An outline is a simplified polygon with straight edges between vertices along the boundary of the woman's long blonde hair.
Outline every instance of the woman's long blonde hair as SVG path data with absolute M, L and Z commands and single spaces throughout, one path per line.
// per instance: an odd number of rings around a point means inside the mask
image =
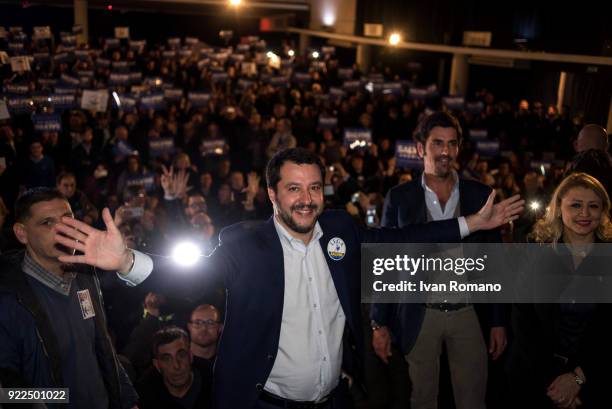
M 602 218 L 600 223 L 595 232 L 596 237 L 603 241 L 612 241 L 612 224 L 610 220 L 610 210 L 611 206 L 610 199 L 603 185 L 595 178 L 585 173 L 580 172 L 573 173 L 563 179 L 555 190 L 549 203 L 544 216 L 536 222 L 529 236 L 530 239 L 536 242 L 549 243 L 557 243 L 562 236 L 563 232 L 563 222 L 561 216 L 561 201 L 570 189 L 580 187 L 592 190 L 602 200 Z

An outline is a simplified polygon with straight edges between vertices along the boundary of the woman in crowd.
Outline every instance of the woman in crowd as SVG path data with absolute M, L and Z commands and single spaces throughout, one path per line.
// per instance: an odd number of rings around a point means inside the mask
M 606 345 L 610 338 L 605 335 L 608 330 L 607 321 L 610 317 L 610 304 L 580 303 L 544 303 L 518 304 L 513 305 L 512 324 L 515 338 L 510 350 L 508 364 L 512 408 L 598 408 L 609 407 L 610 399 L 601 393 L 607 378 Z M 530 236 L 533 242 L 549 244 L 558 256 L 554 260 L 554 269 L 547 265 L 548 272 L 554 270 L 557 278 L 583 277 L 587 274 L 592 274 L 594 257 L 589 257 L 589 252 L 595 253 L 593 243 L 612 242 L 612 224 L 609 217 L 610 201 L 606 191 L 598 180 L 584 173 L 574 173 L 565 178 L 555 190 L 544 217 L 537 221 Z M 549 286 L 554 286 L 554 282 L 548 281 Z

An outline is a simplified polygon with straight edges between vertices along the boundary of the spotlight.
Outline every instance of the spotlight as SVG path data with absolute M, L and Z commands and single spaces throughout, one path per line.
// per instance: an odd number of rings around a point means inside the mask
M 200 249 L 194 243 L 185 241 L 177 244 L 172 251 L 172 258 L 175 263 L 179 265 L 184 267 L 188 267 L 192 266 L 196 264 L 201 255 Z
M 530 202 L 529 206 L 532 211 L 538 211 L 541 207 L 541 206 L 540 202 L 533 200 L 535 201 Z
M 293 57 L 295 54 L 294 50 L 290 49 L 288 52 L 288 55 L 291 57 Z
M 229 0 L 229 5 L 232 6 L 236 7 L 241 5 L 242 1 L 240 0 Z
M 388 40 L 389 44 L 393 46 L 394 46 L 398 45 L 401 41 L 401 37 L 399 33 L 393 33 L 389 36 Z
M 313 51 L 312 54 L 312 58 L 314 59 L 318 59 L 320 55 L 318 51 Z

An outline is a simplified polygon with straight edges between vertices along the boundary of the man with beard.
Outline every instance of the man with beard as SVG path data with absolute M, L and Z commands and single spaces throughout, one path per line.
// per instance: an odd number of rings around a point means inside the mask
M 492 304 L 472 305 L 468 300 L 453 294 L 444 293 L 429 297 L 426 304 L 373 304 L 371 311 L 373 335 L 372 339 L 375 352 L 386 363 L 391 353 L 391 332 L 408 364 L 411 386 L 411 408 L 416 409 L 436 409 L 438 394 L 439 363 L 443 343 L 446 347 L 456 406 L 460 409 L 473 409 L 484 408 L 487 383 L 487 355 L 486 338 L 492 359 L 496 360 L 506 347 L 506 315 L 504 306 Z M 385 203 L 382 221 L 383 227 L 400 228 L 421 223 L 449 219 L 476 212 L 485 204 L 491 193 L 491 188 L 476 181 L 459 178 L 455 166 L 462 138 L 460 125 L 454 117 L 444 112 L 435 112 L 423 120 L 417 133 L 417 152 L 424 162 L 424 170 L 422 176 L 413 181 L 396 186 L 389 191 Z M 461 241 L 475 243 L 502 242 L 499 230 L 489 230 L 472 234 Z M 479 322 L 483 324 L 484 340 Z
M 213 383 L 213 404 L 216 409 L 330 408 L 341 409 L 351 407 L 341 379 L 341 367 L 348 372 L 355 369 L 355 359 L 363 350 L 360 316 L 360 245 L 364 242 L 455 242 L 474 231 L 493 228 L 514 219 L 524 204 L 515 197 L 494 206 L 492 196 L 485 206 L 476 214 L 463 218 L 398 229 L 381 229 L 359 230 L 348 213 L 341 211 L 323 211 L 323 184 L 325 169 L 318 156 L 304 149 L 292 148 L 277 153 L 269 162 L 266 173 L 269 196 L 274 206 L 274 215 L 265 223 L 254 226 L 252 222 L 231 226 L 220 233 L 220 245 L 209 258 L 202 258 L 200 280 L 190 282 L 193 291 L 203 293 L 205 288 L 226 288 L 226 307 L 222 338 L 217 351 Z

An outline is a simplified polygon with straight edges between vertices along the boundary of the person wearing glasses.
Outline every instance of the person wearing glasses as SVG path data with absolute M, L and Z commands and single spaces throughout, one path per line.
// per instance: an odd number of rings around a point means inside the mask
M 217 344 L 223 328 L 220 312 L 215 306 L 208 304 L 200 304 L 192 311 L 190 319 L 187 326 L 191 340 L 191 351 L 193 355 L 193 365 L 209 375 L 209 379 L 212 378 L 212 370 L 217 351 Z

